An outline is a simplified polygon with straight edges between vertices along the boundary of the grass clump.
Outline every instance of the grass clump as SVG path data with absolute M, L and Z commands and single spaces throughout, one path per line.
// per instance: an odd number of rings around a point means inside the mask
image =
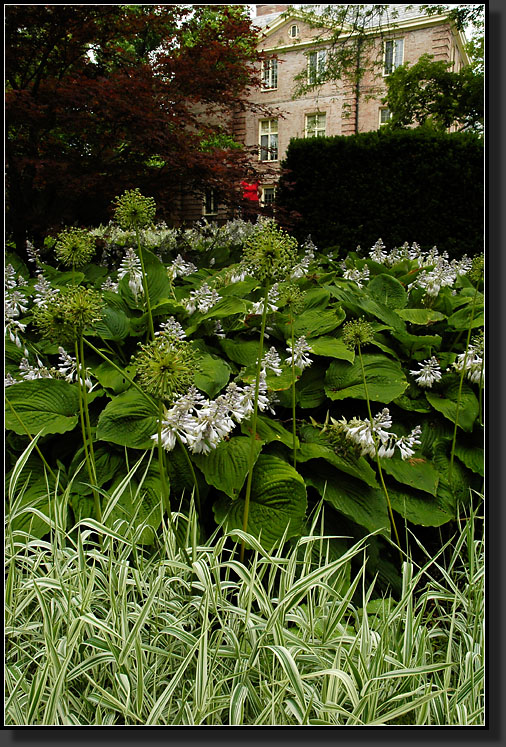
M 474 725 L 483 725 L 483 543 L 478 532 L 480 518 L 473 515 L 459 521 L 455 538 L 421 568 L 406 560 L 403 566 L 403 587 L 400 599 L 378 598 L 366 577 L 367 537 L 338 558 L 331 559 L 328 539 L 318 534 L 316 525 L 292 546 L 267 553 L 253 536 L 243 534 L 250 549 L 247 566 L 238 561 L 239 547 L 226 535 L 198 544 L 196 518 L 173 515 L 191 562 L 186 561 L 169 527 L 164 524 L 155 551 L 137 543 L 132 525 L 118 519 L 111 528 L 93 519 L 83 520 L 77 528 L 66 526 L 65 496 L 56 490 L 51 495 L 50 537 L 36 540 L 28 531 L 12 530 L 12 518 L 23 511 L 20 490 L 7 517 L 6 650 L 6 725 L 250 726 Z

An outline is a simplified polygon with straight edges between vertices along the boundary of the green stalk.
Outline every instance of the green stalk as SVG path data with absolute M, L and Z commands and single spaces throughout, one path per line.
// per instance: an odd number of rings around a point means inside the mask
M 190 470 L 193 479 L 195 490 L 195 500 L 198 516 L 202 522 L 202 515 L 200 498 L 200 494 L 196 475 L 192 461 L 189 455 L 188 450 L 185 445 L 182 441 L 176 432 L 176 439 L 181 447 Z
M 78 389 L 80 396 L 81 424 L 85 426 L 83 433 L 83 443 L 89 442 L 85 448 L 85 453 L 87 460 L 94 501 L 95 510 L 98 521 L 101 521 L 102 515 L 99 496 L 97 489 L 97 482 L 95 460 L 91 427 L 87 397 L 87 390 L 85 380 L 84 349 L 83 338 L 81 334 L 79 341 L 79 348 L 76 340 L 75 345 Z
M 292 423 L 293 445 L 293 466 L 296 470 L 297 461 L 296 450 L 297 452 L 296 443 L 296 403 L 295 380 L 295 368 L 294 347 L 295 343 L 294 328 L 294 322 L 292 313 L 290 313 L 291 335 L 292 359 L 291 363 L 292 375 Z
M 90 341 L 83 337 L 85 343 L 96 353 L 104 360 L 114 367 L 136 390 L 145 397 L 148 402 L 153 405 L 156 405 L 156 402 L 122 369 L 115 363 L 106 355 L 92 344 Z
M 252 431 L 250 439 L 249 469 L 247 480 L 243 518 L 243 531 L 247 531 L 248 522 L 249 506 L 250 501 L 255 449 L 258 402 L 260 377 L 264 338 L 267 314 L 267 305 L 269 286 L 267 283 L 264 292 L 264 304 L 262 317 L 256 375 L 254 401 L 254 406 L 252 420 Z M 240 562 L 243 562 L 244 558 L 245 544 L 243 539 L 241 544 L 240 557 Z
M 464 358 L 460 377 L 456 408 L 455 420 L 451 451 L 449 470 L 449 481 L 451 483 L 457 434 L 458 422 L 458 418 L 461 400 L 463 384 L 466 371 L 466 365 L 470 341 L 471 336 L 472 324 L 474 317 L 474 312 L 478 289 L 478 285 L 477 283 L 473 298 L 469 326 L 467 332 L 466 346 Z
M 387 488 L 384 479 L 379 456 L 378 453 L 378 444 L 376 436 L 372 428 L 372 424 L 373 420 L 367 386 L 365 372 L 361 350 L 361 346 L 359 342 L 357 344 L 361 367 L 368 412 L 369 417 L 369 421 L 371 425 L 371 431 L 375 446 L 376 459 L 380 480 L 386 499 L 391 522 L 397 542 L 402 564 L 402 554 L 400 549 L 401 545 L 395 522 Z
M 173 521 L 170 500 L 169 491 L 166 478 L 166 469 L 165 452 L 162 445 L 161 431 L 162 427 L 163 404 L 161 400 L 159 404 L 158 428 L 157 432 L 158 436 L 157 440 L 159 472 L 161 481 L 164 504 L 166 508 L 170 526 L 175 538 L 177 544 L 179 544 L 177 539 L 176 528 Z M 186 562 L 190 565 L 190 560 L 185 548 L 181 544 L 180 546 Z
M 137 226 L 135 227 L 138 254 L 141 264 L 142 278 L 144 293 L 146 299 L 147 309 L 149 324 L 151 339 L 153 340 L 155 339 L 153 319 L 149 295 L 148 287 L 147 278 L 145 270 L 143 258 L 143 254 L 140 241 L 139 230 Z

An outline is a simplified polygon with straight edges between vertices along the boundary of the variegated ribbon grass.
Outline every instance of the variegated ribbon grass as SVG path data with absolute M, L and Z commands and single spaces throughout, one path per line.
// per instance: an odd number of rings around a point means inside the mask
M 484 557 L 478 509 L 456 519 L 456 535 L 435 554 L 420 546 L 420 566 L 408 559 L 403 568 L 400 599 L 385 596 L 366 575 L 368 537 L 350 547 L 341 557 L 331 559 L 329 542 L 316 519 L 309 533 L 283 554 L 280 547 L 267 552 L 253 535 L 243 534 L 253 554 L 250 568 L 235 559 L 238 547 L 230 548 L 230 539 L 243 531 L 236 530 L 200 545 L 194 543 L 191 563 L 177 555 L 174 537 L 164 526 L 152 550 L 139 545 L 140 529 L 131 521 L 117 520 L 111 527 L 88 518 L 65 530 L 62 498 L 53 498 L 51 511 L 52 541 L 40 540 L 12 527 L 10 513 L 6 518 L 5 722 L 7 726 L 385 726 L 484 726 Z M 109 516 L 118 495 L 104 496 L 104 514 Z M 196 515 L 187 533 L 196 537 Z M 134 466 L 120 489 L 127 490 Z

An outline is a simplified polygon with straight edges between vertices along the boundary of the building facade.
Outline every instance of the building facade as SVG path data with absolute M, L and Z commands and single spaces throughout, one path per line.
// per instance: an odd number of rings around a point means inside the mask
M 309 23 L 304 14 L 288 5 L 256 5 L 254 24 L 258 30 L 258 49 L 265 54 L 260 73 L 263 86 L 250 92 L 250 102 L 268 107 L 272 112 L 270 116 L 258 115 L 253 109 L 236 115 L 230 124 L 235 139 L 254 151 L 253 165 L 259 176 L 259 191 L 260 205 L 267 213 L 275 199 L 276 186 L 288 145 L 292 138 L 349 135 L 378 129 L 389 121 L 389 112 L 381 100 L 387 92 L 385 79 L 397 66 L 407 62 L 413 64 L 424 54 L 433 55 L 434 61 L 453 62 L 453 72 L 470 63 L 465 48 L 465 37 L 445 15 L 426 16 L 417 5 L 393 5 L 395 11 L 389 19 L 382 19 L 381 25 L 370 24 L 361 35 L 365 39 L 361 64 L 365 72 L 358 86 L 352 81 L 343 79 L 324 82 L 300 92 L 300 83 L 317 83 L 331 53 L 332 26 L 321 12 L 321 22 Z M 228 217 L 209 191 L 200 201 L 185 201 L 184 217 L 187 221 L 204 217 L 209 220 L 222 220 Z M 344 28 L 341 37 L 345 43 L 352 44 L 360 34 Z M 313 9 L 316 15 L 324 6 L 315 5 Z

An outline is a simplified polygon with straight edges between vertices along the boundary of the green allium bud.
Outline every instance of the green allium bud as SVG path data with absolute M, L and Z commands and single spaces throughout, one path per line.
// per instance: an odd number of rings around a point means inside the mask
M 141 194 L 138 188 L 134 190 L 126 190 L 121 197 L 116 197 L 115 206 L 115 218 L 119 225 L 125 230 L 139 228 L 144 228 L 152 224 L 156 213 L 156 203 L 152 197 L 146 197 Z
M 243 252 L 243 265 L 248 272 L 262 282 L 273 282 L 285 279 L 297 261 L 297 240 L 278 228 L 273 221 L 267 221 L 255 233 L 246 240 Z
M 198 369 L 198 354 L 189 342 L 170 337 L 160 335 L 153 341 L 141 347 L 141 351 L 134 359 L 140 384 L 147 393 L 156 398 L 166 400 L 170 402 L 177 396 L 185 393 L 193 383 L 195 374 Z
M 346 323 L 343 328 L 343 340 L 345 344 L 349 349 L 353 349 L 358 345 L 362 346 L 372 341 L 374 337 L 374 331 L 371 324 L 363 318 L 359 319 L 353 320 Z
M 476 286 L 483 280 L 484 274 L 484 256 L 485 255 L 481 254 L 474 257 L 472 261 L 472 265 L 471 269 L 468 274 L 468 276 L 472 283 Z
M 280 293 L 279 300 L 279 307 L 288 306 L 289 310 L 294 314 L 297 314 L 301 312 L 304 306 L 306 293 L 299 288 L 295 283 L 284 283 L 279 289 Z
M 338 422 L 331 425 L 326 429 L 325 434 L 327 440 L 334 453 L 344 459 L 349 458 L 358 459 L 361 455 L 361 450 L 360 446 L 349 439 L 343 426 Z
M 78 268 L 87 264 L 95 252 L 95 237 L 86 230 L 78 228 L 70 228 L 64 230 L 58 234 L 55 246 L 55 252 L 56 256 L 65 266 Z
M 35 307 L 33 313 L 33 320 L 43 336 L 64 346 L 74 342 L 82 336 L 85 330 L 101 319 L 104 303 L 100 294 L 96 291 L 78 286 L 73 286 L 64 290 L 40 306 Z

